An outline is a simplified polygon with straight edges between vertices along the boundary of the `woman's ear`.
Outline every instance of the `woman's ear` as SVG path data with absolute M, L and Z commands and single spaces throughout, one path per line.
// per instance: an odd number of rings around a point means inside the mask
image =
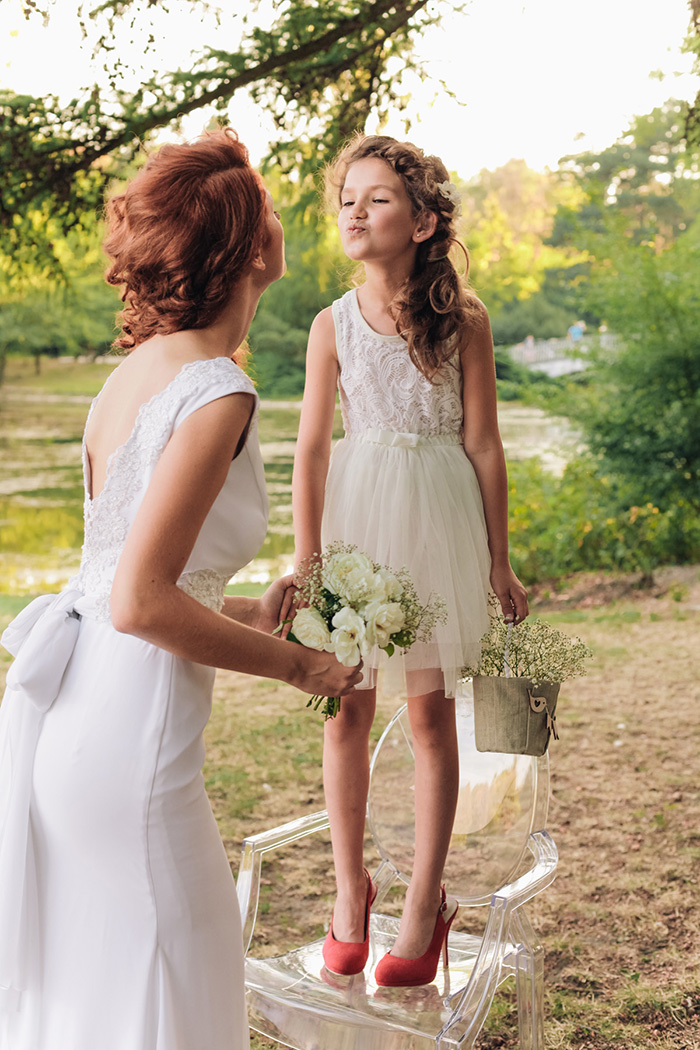
M 263 271 L 267 268 L 260 252 L 251 260 L 251 266 L 256 269 Z
M 416 242 L 420 243 L 432 236 L 436 229 L 438 218 L 434 212 L 426 210 L 418 216 L 412 239 Z

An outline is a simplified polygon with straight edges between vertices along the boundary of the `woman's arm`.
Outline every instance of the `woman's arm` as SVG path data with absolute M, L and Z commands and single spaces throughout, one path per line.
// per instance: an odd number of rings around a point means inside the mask
M 295 536 L 295 566 L 306 558 L 321 551 L 321 523 L 324 505 L 325 487 L 329 462 L 338 372 L 334 325 L 331 308 L 327 308 L 316 317 L 310 330 L 306 362 L 306 380 L 294 466 L 292 487 Z
M 475 471 L 482 495 L 491 559 L 491 585 L 500 602 L 506 620 L 523 620 L 528 614 L 527 593 L 511 568 L 508 552 L 508 487 L 505 457 L 498 427 L 495 368 L 491 332 L 486 309 L 483 307 L 483 325 L 479 327 L 461 356 L 464 390 L 464 449 Z
M 290 614 L 295 589 L 292 575 L 288 575 L 273 582 L 260 598 L 237 596 L 225 596 L 222 613 L 232 619 L 266 633 L 273 633 Z
M 232 393 L 196 410 L 175 432 L 161 456 L 122 551 L 112 588 L 111 609 L 116 630 L 136 635 L 187 660 L 285 681 L 307 692 L 328 695 L 343 695 L 360 679 L 357 669 L 344 669 L 333 656 L 278 639 L 207 608 L 176 586 L 204 521 L 227 476 L 230 464 L 251 412 L 251 395 Z

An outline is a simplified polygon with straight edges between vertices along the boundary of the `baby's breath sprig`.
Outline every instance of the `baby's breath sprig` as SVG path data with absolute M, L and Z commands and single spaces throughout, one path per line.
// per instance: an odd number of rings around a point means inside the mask
M 481 655 L 478 663 L 464 667 L 462 677 L 491 676 L 506 676 L 506 648 L 509 676 L 528 678 L 535 684 L 546 682 L 558 683 L 587 674 L 585 663 L 593 654 L 589 647 L 579 638 L 569 636 L 545 621 L 538 619 L 528 620 L 514 627 L 509 631 L 509 625 L 504 622 L 497 599 L 491 595 L 489 609 L 491 620 L 490 627 L 481 640 Z
M 415 586 L 405 566 L 395 574 L 404 591 L 398 600 L 405 613 L 404 629 L 395 637 L 395 645 L 405 652 L 417 641 L 429 641 L 436 625 L 447 621 L 447 609 L 444 597 L 431 593 L 425 605 L 421 605 Z

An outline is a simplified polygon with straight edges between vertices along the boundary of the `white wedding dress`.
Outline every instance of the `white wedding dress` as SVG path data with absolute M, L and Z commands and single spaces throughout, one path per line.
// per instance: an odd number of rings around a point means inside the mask
M 159 457 L 173 432 L 194 411 L 223 395 L 254 391 L 249 379 L 229 358 L 188 363 L 164 390 L 142 406 L 129 439 L 111 458 L 104 490 L 91 501 L 89 467 L 85 454 L 85 540 L 80 571 L 61 595 L 38 598 L 8 628 L 2 640 L 15 656 L 0 714 L 0 1050 L 237 1050 L 249 1046 L 240 920 L 232 875 L 203 784 L 203 730 L 210 715 L 214 669 L 181 659 L 134 636 L 117 633 L 110 622 L 110 588 L 123 545 Z M 232 463 L 226 481 L 201 530 L 179 585 L 208 608 L 221 609 L 225 583 L 258 551 L 266 532 L 267 508 L 263 469 L 254 422 L 244 447 Z

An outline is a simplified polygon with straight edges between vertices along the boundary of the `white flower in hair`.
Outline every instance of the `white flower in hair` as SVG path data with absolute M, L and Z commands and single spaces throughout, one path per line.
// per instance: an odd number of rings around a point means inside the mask
M 461 196 L 455 184 L 446 181 L 437 185 L 437 189 L 441 196 L 450 201 L 453 205 L 455 218 L 461 214 Z

